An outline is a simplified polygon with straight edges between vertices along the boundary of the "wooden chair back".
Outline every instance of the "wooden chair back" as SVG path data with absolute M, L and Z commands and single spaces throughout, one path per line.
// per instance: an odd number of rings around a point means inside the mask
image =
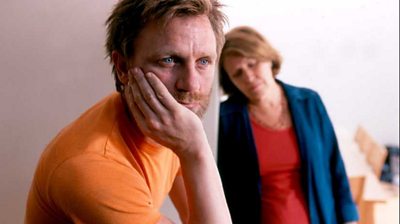
M 355 176 L 349 178 L 349 182 L 352 195 L 354 202 L 358 205 L 360 204 L 363 198 L 364 187 L 365 183 L 365 176 Z
M 379 179 L 381 175 L 381 172 L 387 156 L 388 155 L 388 151 L 387 150 L 384 146 L 380 144 L 373 138 L 371 136 L 362 126 L 359 126 L 355 134 L 355 140 L 359 146 L 360 150 L 366 155 L 367 161 L 370 165 L 374 173 L 378 178 Z

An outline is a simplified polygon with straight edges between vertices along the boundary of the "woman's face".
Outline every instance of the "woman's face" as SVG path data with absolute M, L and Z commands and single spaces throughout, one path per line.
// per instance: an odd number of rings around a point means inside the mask
M 267 89 L 270 84 L 275 82 L 272 72 L 272 61 L 259 61 L 255 59 L 241 56 L 226 56 L 223 62 L 223 66 L 233 84 L 251 101 L 256 101 L 262 99 Z

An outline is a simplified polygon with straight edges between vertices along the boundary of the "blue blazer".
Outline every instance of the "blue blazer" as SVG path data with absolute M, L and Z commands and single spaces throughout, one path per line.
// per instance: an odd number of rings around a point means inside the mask
M 298 143 L 302 162 L 302 185 L 308 205 L 309 215 L 312 224 L 333 224 L 359 220 L 356 206 L 353 201 L 343 161 L 339 149 L 333 126 L 321 99 L 315 91 L 309 89 L 296 87 L 289 85 L 277 80 L 283 88 L 287 98 Z M 217 161 L 227 201 L 234 224 L 260 224 L 261 196 L 260 178 L 256 148 L 244 96 L 232 96 L 220 105 L 218 149 Z

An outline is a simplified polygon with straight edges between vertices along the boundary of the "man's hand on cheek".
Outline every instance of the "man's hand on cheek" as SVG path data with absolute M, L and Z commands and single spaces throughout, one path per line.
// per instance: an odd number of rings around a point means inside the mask
M 176 101 L 162 82 L 158 78 L 155 74 L 151 72 L 144 74 L 142 70 L 137 67 L 129 71 L 129 82 L 125 88 L 124 92 L 130 111 L 134 118 L 138 126 L 145 135 L 153 139 L 159 143 L 173 150 L 179 156 L 186 153 L 197 153 L 190 150 L 194 144 L 208 144 L 202 125 L 201 121 L 196 114 L 180 104 Z

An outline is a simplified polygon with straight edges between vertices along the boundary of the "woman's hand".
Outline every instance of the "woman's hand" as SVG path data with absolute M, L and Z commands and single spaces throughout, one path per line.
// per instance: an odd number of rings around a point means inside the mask
M 129 81 L 124 90 L 125 97 L 130 110 L 138 126 L 143 133 L 160 144 L 173 150 L 179 157 L 188 153 L 193 154 L 197 154 L 196 149 L 201 148 L 204 144 L 208 144 L 207 140 L 200 118 L 190 110 L 184 106 L 178 103 L 170 93 L 166 87 L 158 78 L 155 74 L 151 72 L 144 74 L 142 70 L 137 67 L 129 71 Z

